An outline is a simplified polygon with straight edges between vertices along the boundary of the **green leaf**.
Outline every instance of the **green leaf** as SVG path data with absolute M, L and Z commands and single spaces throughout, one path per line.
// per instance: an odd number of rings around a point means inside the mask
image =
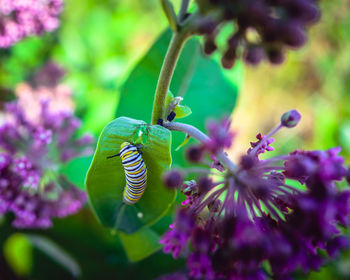
M 182 97 L 179 97 L 175 98 L 171 91 L 169 90 L 166 97 L 165 106 L 168 110 L 167 113 L 168 114 L 172 111 L 170 110 L 174 110 L 175 114 L 176 114 L 175 118 L 183 118 L 191 114 L 192 113 L 191 109 L 187 106 L 182 105 L 178 104 L 182 101 Z M 170 109 L 170 105 L 172 105 L 171 107 Z M 175 109 L 173 109 L 174 107 L 175 105 Z M 178 100 L 177 98 L 181 98 L 179 99 Z
M 176 115 L 175 119 L 176 118 L 183 118 L 188 116 L 192 113 L 191 109 L 187 106 L 182 105 L 178 105 L 178 107 L 177 105 L 174 111 Z
M 62 248 L 49 239 L 45 237 L 37 235 L 29 234 L 25 234 L 31 244 L 53 260 L 62 267 L 66 269 L 72 276 L 76 278 L 81 275 L 81 270 L 79 264 Z
M 242 64 L 238 61 L 233 69 L 228 71 L 224 70 L 215 59 L 204 57 L 201 52 L 198 40 L 194 38 L 189 40 L 185 45 L 176 67 L 170 87 L 171 92 L 176 96 L 184 96 L 183 103 L 187 105 L 192 110 L 192 114 L 186 118 L 186 122 L 191 124 L 202 130 L 205 130 L 205 120 L 208 118 L 220 118 L 224 115 L 230 115 L 235 107 L 238 91 L 240 85 L 243 77 Z M 144 119 L 146 116 L 151 118 L 154 94 L 160 70 L 171 36 L 171 32 L 167 31 L 162 34 L 144 57 L 138 63 L 122 87 L 120 101 L 117 109 L 116 116 L 126 115 L 136 119 Z M 173 151 L 172 155 L 174 164 L 185 165 L 182 151 L 175 152 L 175 148 L 179 146 L 183 141 L 184 137 L 183 133 L 177 132 L 173 132 Z M 171 97 L 168 93 L 168 102 Z
M 18 276 L 28 276 L 32 272 L 34 263 L 33 256 L 33 249 L 35 248 L 39 250 L 52 260 L 71 274 L 75 278 L 81 276 L 81 270 L 79 265 L 65 250 L 49 239 L 40 235 L 29 234 L 15 233 L 7 239 L 4 245 L 4 254 L 8 263 Z
M 346 121 L 342 124 L 339 127 L 339 141 L 341 145 L 347 153 L 350 153 L 350 120 Z
M 131 234 L 139 230 L 143 227 L 153 224 L 164 215 L 172 204 L 175 198 L 175 191 L 166 189 L 161 180 L 161 174 L 171 166 L 171 156 L 170 152 L 171 140 L 171 133 L 166 129 L 158 125 L 152 126 L 146 124 L 145 122 L 124 117 L 120 117 L 108 124 L 103 130 L 100 136 L 95 154 L 86 178 L 86 185 L 92 207 L 103 225 Z M 123 201 L 123 192 L 125 185 L 125 180 L 124 169 L 118 156 L 107 160 L 108 155 L 109 156 L 118 154 L 122 143 L 126 141 L 132 142 L 134 138 L 134 134 L 138 132 L 142 126 L 148 126 L 147 140 L 145 144 L 141 147 L 142 155 L 148 170 L 147 175 L 147 185 L 146 190 L 140 201 L 133 205 L 126 205 Z
M 7 262 L 15 273 L 19 276 L 27 276 L 31 274 L 33 264 L 32 251 L 32 247 L 25 235 L 18 233 L 13 234 L 5 241 L 3 249 L 4 253 L 4 258 L 5 256 Z
M 169 108 L 169 106 L 171 102 L 174 98 L 174 96 L 170 90 L 169 89 L 166 96 L 165 107 L 165 108 Z
M 146 227 L 132 234 L 126 234 L 119 231 L 118 235 L 123 246 L 126 252 L 128 259 L 132 262 L 139 261 L 149 256 L 157 251 L 162 247 L 159 243 L 159 235 L 154 231 L 148 227 Z

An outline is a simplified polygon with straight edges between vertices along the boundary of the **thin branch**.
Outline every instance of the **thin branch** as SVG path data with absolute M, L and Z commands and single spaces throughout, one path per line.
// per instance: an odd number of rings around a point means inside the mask
M 195 127 L 188 124 L 172 122 L 166 122 L 162 125 L 170 130 L 183 132 L 189 135 L 201 143 L 205 143 L 211 139 L 205 134 Z M 231 173 L 235 172 L 236 168 L 235 164 L 231 161 L 223 151 L 219 151 L 216 155 L 217 158 L 223 166 L 227 168 Z
M 186 14 L 187 13 L 190 0 L 182 0 L 182 1 L 178 15 L 178 18 L 180 22 L 181 22 L 184 17 Z
M 170 26 L 173 31 L 177 31 L 178 27 L 178 20 L 175 13 L 173 5 L 169 0 L 161 0 L 162 7 L 167 18 Z
M 197 140 L 201 143 L 204 143 L 210 140 L 210 138 L 205 134 L 195 127 L 191 125 L 183 123 L 171 122 L 166 122 L 162 125 L 166 128 L 170 130 L 183 132 L 189 135 L 193 138 Z

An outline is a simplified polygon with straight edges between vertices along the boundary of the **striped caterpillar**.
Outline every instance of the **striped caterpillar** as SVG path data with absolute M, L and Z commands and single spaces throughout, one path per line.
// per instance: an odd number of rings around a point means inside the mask
M 123 142 L 121 145 L 119 154 L 107 157 L 107 158 L 111 158 L 116 156 L 120 156 L 125 173 L 126 183 L 123 194 L 123 202 L 129 205 L 132 205 L 139 201 L 145 190 L 147 181 L 147 169 L 140 152 L 138 151 L 137 147 L 128 142 Z

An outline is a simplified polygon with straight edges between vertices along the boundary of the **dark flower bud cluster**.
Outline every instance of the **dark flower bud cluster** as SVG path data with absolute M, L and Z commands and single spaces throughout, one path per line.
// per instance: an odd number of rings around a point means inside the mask
M 222 25 L 233 25 L 235 32 L 227 39 L 227 43 L 222 58 L 222 65 L 226 68 L 231 68 L 238 57 L 242 56 L 245 62 L 252 65 L 258 65 L 262 60 L 267 60 L 274 64 L 279 64 L 283 62 L 286 50 L 292 48 L 299 48 L 305 44 L 306 40 L 306 29 L 309 25 L 314 23 L 319 19 L 320 13 L 317 0 L 237 0 L 233 1 L 227 0 L 197 0 L 201 16 L 197 23 L 197 32 L 204 35 L 204 52 L 211 55 L 218 47 L 215 39 L 220 32 Z
M 10 212 L 14 214 L 13 226 L 20 228 L 46 228 L 52 226 L 52 218 L 61 218 L 75 213 L 82 207 L 86 200 L 86 193 L 79 190 L 62 175 L 57 173 L 62 163 L 79 156 L 91 154 L 93 138 L 89 135 L 85 135 L 79 138 L 74 137 L 81 122 L 76 118 L 70 110 L 64 112 L 60 106 L 58 110 L 54 105 L 55 100 L 37 100 L 37 104 L 29 109 L 20 96 L 19 100 L 6 104 L 5 118 L 0 127 L 0 216 Z M 28 88 L 21 86 L 19 90 Z
M 63 4 L 63 0 L 43 0 L 39 1 L 35 0 L 2 0 L 0 3 L 0 48 L 7 48 L 26 37 L 34 35 L 40 35 L 45 32 L 49 32 L 55 30 L 59 25 L 59 21 L 58 17 L 62 10 Z
M 317 270 L 331 258 L 338 256 L 340 251 L 350 246 L 350 240 L 342 231 L 350 225 L 350 188 L 337 188 L 337 183 L 346 181 L 349 173 L 343 158 L 339 155 L 340 149 L 334 148 L 324 151 L 295 151 L 287 155 L 281 155 L 262 160 L 258 158 L 262 152 L 271 150 L 271 136 L 283 127 L 292 127 L 301 117 L 295 110 L 284 114 L 278 127 L 264 137 L 260 133 L 257 142 L 251 143 L 251 148 L 241 159 L 234 169 L 215 174 L 213 178 L 203 175 L 203 169 L 197 179 L 185 182 L 181 189 L 186 198 L 176 216 L 174 222 L 161 240 L 165 253 L 172 253 L 174 257 L 182 256 L 187 257 L 187 279 L 267 279 L 271 276 L 275 279 L 290 279 L 294 272 L 301 269 L 305 272 Z M 270 269 L 269 276 L 263 267 L 267 262 Z

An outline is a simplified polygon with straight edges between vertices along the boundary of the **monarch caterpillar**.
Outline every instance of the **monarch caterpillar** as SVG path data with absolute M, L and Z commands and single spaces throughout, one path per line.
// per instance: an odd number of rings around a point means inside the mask
M 147 169 L 145 164 L 137 147 L 128 142 L 123 142 L 120 147 L 120 152 L 119 154 L 107 157 L 107 158 L 111 158 L 116 156 L 120 156 L 125 173 L 126 183 L 123 194 L 123 202 L 130 205 L 134 204 L 139 201 L 145 190 L 147 181 Z

